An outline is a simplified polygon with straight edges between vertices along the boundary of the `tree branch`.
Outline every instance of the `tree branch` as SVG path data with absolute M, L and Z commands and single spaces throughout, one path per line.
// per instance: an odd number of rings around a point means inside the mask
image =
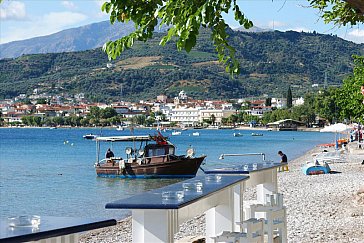
M 364 1 L 362 0 L 345 0 L 346 2 L 354 8 L 358 10 L 363 16 L 364 14 Z

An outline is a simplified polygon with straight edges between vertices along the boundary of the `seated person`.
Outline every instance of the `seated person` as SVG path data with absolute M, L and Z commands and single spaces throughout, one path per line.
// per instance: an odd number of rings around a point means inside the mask
M 110 148 L 109 147 L 105 155 L 106 160 L 107 159 L 109 159 L 113 157 L 114 157 L 114 153 L 112 152 Z M 111 160 L 107 160 L 109 161 Z

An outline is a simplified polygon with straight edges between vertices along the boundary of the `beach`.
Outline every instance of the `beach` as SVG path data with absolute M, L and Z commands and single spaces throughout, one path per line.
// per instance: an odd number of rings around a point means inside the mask
M 308 176 L 303 174 L 300 166 L 313 159 L 311 154 L 321 151 L 322 148 L 315 147 L 300 157 L 289 162 L 289 172 L 282 172 L 278 173 L 278 183 L 279 191 L 284 194 L 284 204 L 287 208 L 287 220 L 288 242 L 320 242 L 324 243 L 333 242 L 364 242 L 364 165 L 361 164 L 364 159 L 364 150 L 358 151 L 353 144 L 349 146 L 348 163 L 336 163 L 330 164 L 331 169 L 336 173 Z M 131 242 L 131 219 L 130 217 L 118 222 L 116 226 L 109 227 L 88 232 L 80 236 L 79 242 L 108 242 Z M 180 230 L 175 236 L 175 240 L 179 242 L 191 242 L 194 240 L 203 238 L 205 229 L 205 218 L 203 214 L 193 220 L 187 222 L 181 225 Z M 248 188 L 244 195 L 244 200 L 249 200 L 255 198 L 255 189 Z

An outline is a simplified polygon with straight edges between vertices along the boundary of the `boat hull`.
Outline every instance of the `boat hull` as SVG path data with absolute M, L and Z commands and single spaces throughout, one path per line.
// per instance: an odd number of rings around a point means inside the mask
M 120 168 L 118 162 L 114 163 L 107 163 L 99 165 L 96 165 L 96 172 L 99 177 L 118 178 L 190 178 L 195 176 L 201 164 L 205 158 L 205 156 L 195 158 L 183 158 L 181 159 L 168 161 L 161 163 L 142 164 L 140 165 L 136 163 L 125 163 L 125 168 Z

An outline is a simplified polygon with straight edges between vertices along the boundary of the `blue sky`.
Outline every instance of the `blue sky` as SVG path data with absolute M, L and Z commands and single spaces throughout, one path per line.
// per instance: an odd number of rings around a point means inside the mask
M 28 0 L 24 1 L 8 0 L 4 0 L 0 7 L 0 44 L 34 37 L 47 35 L 58 32 L 65 29 L 82 26 L 88 24 L 108 20 L 108 16 L 101 12 L 101 5 L 106 0 L 77 0 L 73 1 L 51 0 Z M 238 0 L 240 9 L 244 11 L 246 16 L 252 20 L 255 26 L 262 28 L 272 28 L 283 31 L 290 30 L 310 32 L 314 31 L 325 34 L 333 34 L 345 39 L 359 43 L 364 43 L 364 25 L 359 25 L 352 27 L 336 27 L 331 24 L 324 24 L 323 20 L 319 18 L 317 10 L 310 8 L 307 0 Z M 236 23 L 231 15 L 227 15 L 225 19 L 231 27 L 238 27 L 238 23 Z

